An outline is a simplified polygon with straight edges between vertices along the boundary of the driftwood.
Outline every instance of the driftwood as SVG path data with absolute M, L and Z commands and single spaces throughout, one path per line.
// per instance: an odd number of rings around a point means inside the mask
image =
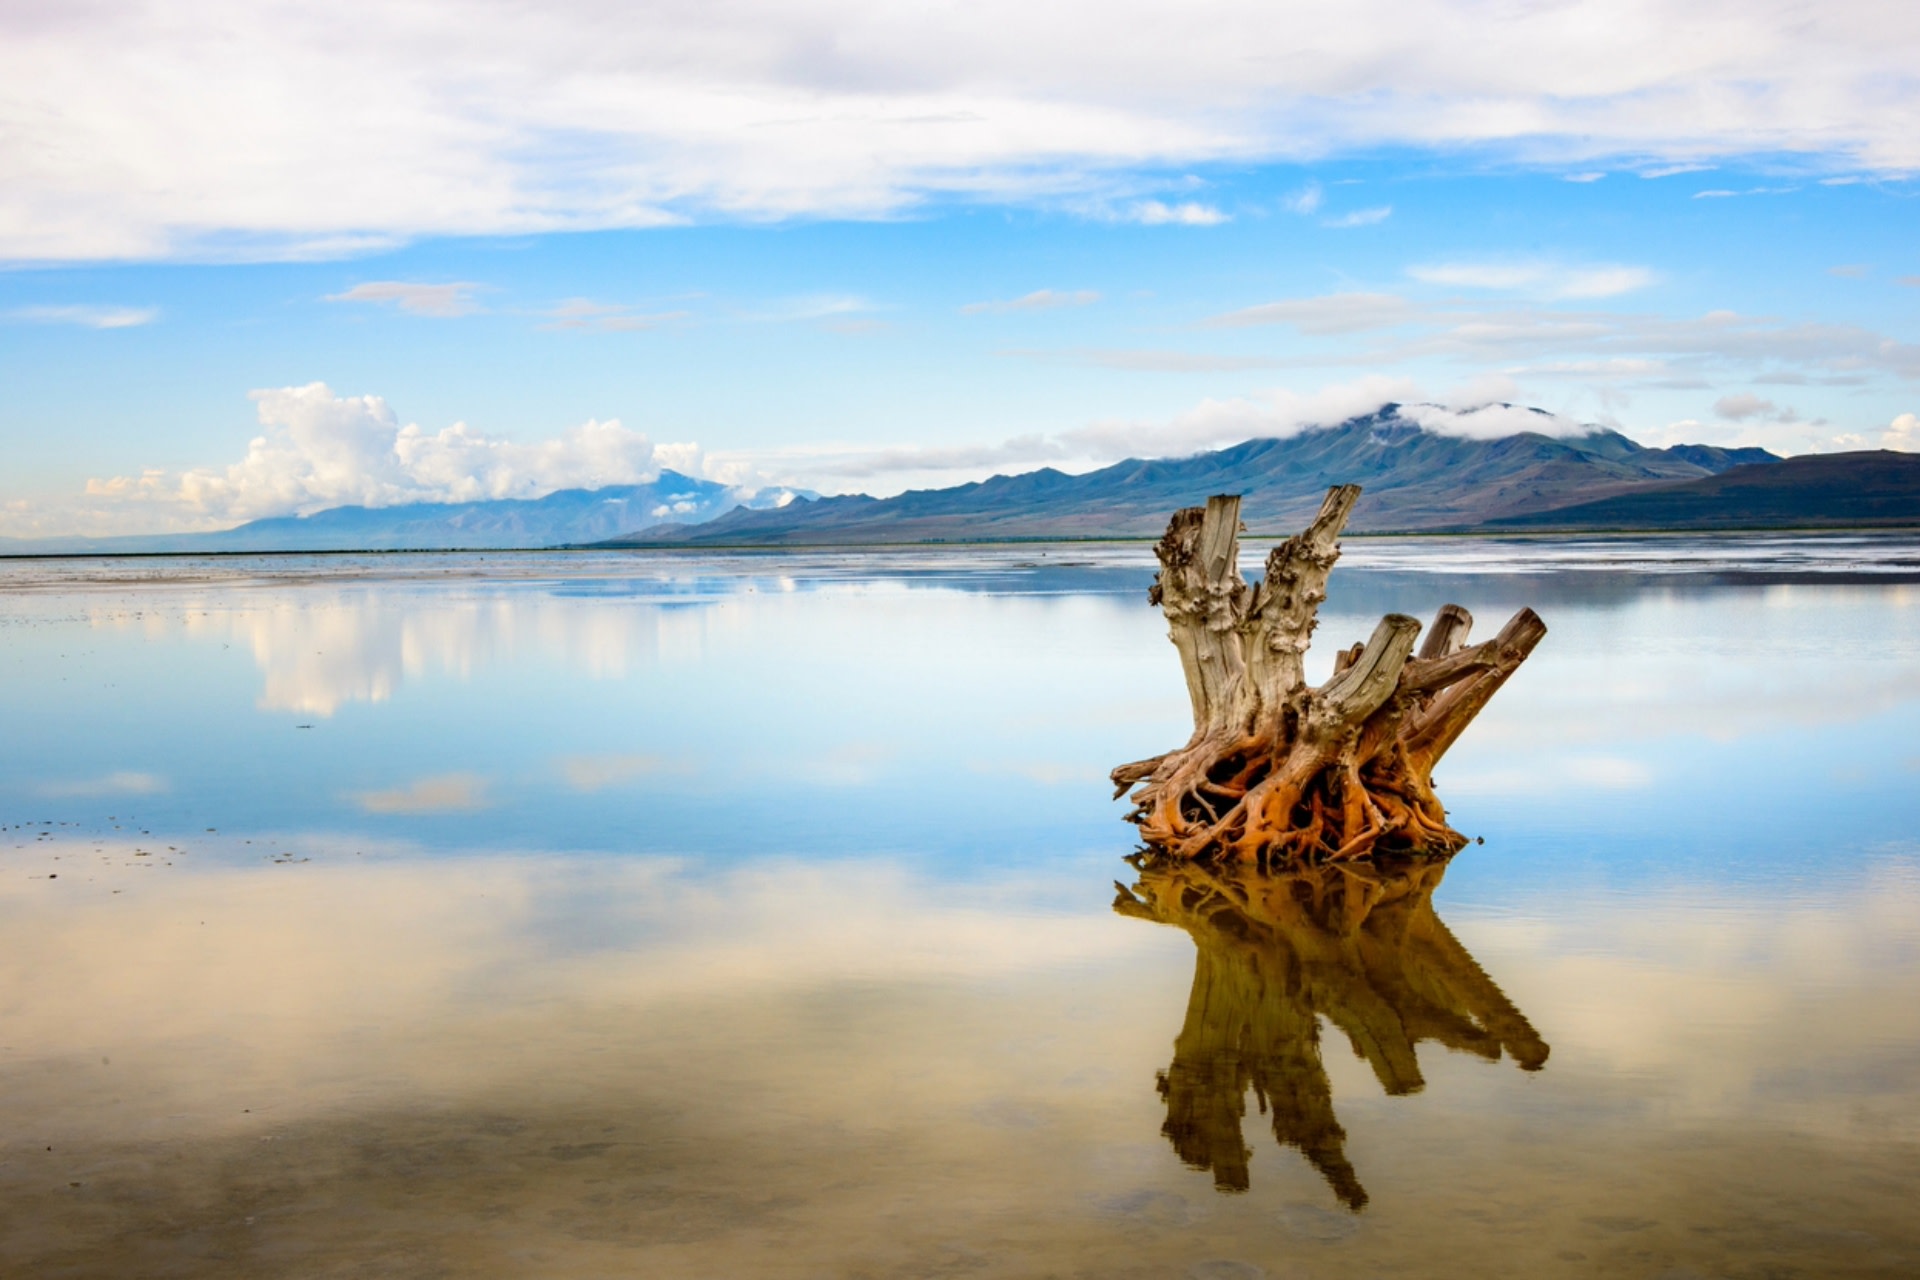
M 1174 1043 L 1172 1062 L 1156 1081 L 1167 1110 L 1162 1131 L 1188 1166 L 1209 1172 L 1223 1193 L 1249 1189 L 1251 1152 L 1241 1130 L 1251 1089 L 1279 1145 L 1299 1149 L 1346 1205 L 1358 1211 L 1369 1197 L 1348 1157 L 1321 1051 L 1322 1018 L 1343 1033 L 1389 1095 L 1415 1094 L 1423 1087 L 1415 1046 L 1427 1040 L 1492 1061 L 1508 1056 L 1524 1071 L 1541 1069 L 1550 1048 L 1433 912 L 1431 897 L 1445 870 L 1445 859 L 1322 865 L 1272 874 L 1246 874 L 1196 863 L 1138 858 L 1141 880 L 1130 888 L 1117 882 L 1116 912 L 1185 929 L 1197 946 L 1195 975 L 1184 1025 Z
M 1350 484 L 1330 489 L 1314 522 L 1270 552 L 1264 580 L 1248 585 L 1237 568 L 1240 498 L 1226 495 L 1175 513 L 1156 551 L 1162 567 L 1148 598 L 1163 609 L 1184 670 L 1196 725 L 1190 741 L 1178 750 L 1112 770 L 1117 797 L 1135 787 L 1131 817 L 1150 852 L 1179 860 L 1246 861 L 1273 867 L 1370 857 L 1376 850 L 1426 855 L 1457 852 L 1466 838 L 1451 828 L 1430 780 L 1434 766 L 1547 631 L 1533 610 L 1523 609 L 1490 641 L 1467 646 L 1472 617 L 1459 605 L 1442 606 L 1416 655 L 1421 623 L 1403 614 L 1387 614 L 1367 641 L 1338 653 L 1329 682 L 1313 688 L 1304 679 L 1304 659 L 1339 548 L 1337 539 L 1361 491 Z

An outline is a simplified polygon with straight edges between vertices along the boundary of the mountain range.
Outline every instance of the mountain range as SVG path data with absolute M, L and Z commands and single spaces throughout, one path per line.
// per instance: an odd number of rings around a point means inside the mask
M 1743 465 L 1694 481 L 1637 488 L 1605 498 L 1550 510 L 1490 520 L 1488 527 L 1541 530 L 1628 529 L 1737 529 L 1834 526 L 1859 527 L 1920 526 L 1920 455 L 1883 450 L 1797 456 L 1766 467 Z
M 1432 431 L 1394 404 L 1340 423 L 1175 459 L 1131 459 L 1075 476 L 1051 468 L 881 499 L 764 490 L 745 499 L 730 487 L 666 470 L 648 484 L 562 490 L 538 499 L 334 508 L 304 516 L 264 519 L 214 533 L 87 539 L 0 540 L 0 554 L 126 553 L 676 546 L 800 546 L 1158 536 L 1172 511 L 1226 491 L 1243 494 L 1243 517 L 1253 534 L 1285 534 L 1305 525 L 1330 484 L 1359 483 L 1365 491 L 1348 526 L 1353 532 L 1496 531 L 1920 525 L 1920 456 L 1881 451 L 1779 458 L 1763 449 L 1686 445 L 1652 449 L 1603 427 L 1573 435 L 1527 430 L 1487 440 Z
M 608 545 L 800 545 L 1159 535 L 1170 512 L 1222 492 L 1240 492 L 1246 527 L 1255 534 L 1297 531 L 1315 513 L 1327 486 L 1357 482 L 1365 490 L 1348 526 L 1355 532 L 1462 530 L 1664 485 L 1702 480 L 1736 468 L 1777 466 L 1781 459 L 1762 449 L 1686 445 L 1649 449 L 1614 431 L 1599 428 L 1570 438 L 1526 431 L 1492 439 L 1475 439 L 1432 432 L 1391 404 L 1343 423 L 1178 459 L 1130 460 L 1074 476 L 1050 468 L 943 489 L 910 491 L 886 500 L 859 495 L 796 501 L 775 511 L 734 510 L 701 524 L 648 528 Z
M 643 484 L 559 490 L 537 499 L 508 499 L 453 503 L 417 503 L 378 508 L 343 506 L 306 515 L 261 519 L 218 532 L 189 534 L 0 541 L 0 553 L 128 553 L 527 548 L 594 542 L 645 527 L 669 527 L 672 523 L 704 521 L 743 505 L 739 492 L 729 486 L 664 469 L 656 480 Z M 746 499 L 746 504 L 791 500 L 792 491 L 769 491 Z

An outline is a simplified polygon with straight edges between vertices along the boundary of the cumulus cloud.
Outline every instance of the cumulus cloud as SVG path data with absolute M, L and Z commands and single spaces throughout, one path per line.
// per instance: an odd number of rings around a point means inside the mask
M 91 497 L 173 504 L 205 519 L 230 521 L 310 512 L 341 505 L 387 506 L 410 502 L 444 502 L 536 497 L 560 488 L 638 483 L 653 479 L 663 465 L 676 470 L 698 469 L 699 450 L 691 444 L 657 445 L 616 421 L 589 421 L 548 440 L 526 443 L 484 435 L 459 422 L 435 432 L 401 422 L 380 396 L 338 396 L 324 383 L 252 392 L 264 433 L 252 440 L 243 459 L 223 468 L 199 468 L 180 473 L 158 471 L 87 482 Z
M 101 329 L 116 329 L 142 326 L 153 322 L 159 315 L 159 308 L 98 305 L 48 305 L 17 308 L 6 313 L 9 319 L 21 322 L 39 324 L 65 324 Z
M 1464 288 L 1523 293 L 1559 299 L 1583 299 L 1611 297 L 1645 288 L 1658 280 L 1656 274 L 1646 267 L 1610 264 L 1574 266 L 1535 261 L 1513 262 L 1492 261 L 1425 264 L 1408 268 L 1408 275 L 1425 283 Z
M 1881 435 L 1880 447 L 1909 452 L 1920 452 L 1920 416 L 1910 412 L 1897 415 Z
M 963 314 L 999 313 L 1087 306 L 1099 301 L 1102 296 L 1098 291 L 1090 290 L 1061 291 L 1048 288 L 1043 288 L 1014 299 L 977 302 L 964 305 L 960 309 Z
M 1148 225 L 1214 226 L 1230 221 L 1228 215 L 1214 207 L 1193 201 L 1170 204 L 1157 200 L 1146 200 L 1132 204 L 1125 215 L 1128 220 Z
M 446 318 L 470 314 L 480 309 L 471 295 L 481 286 L 468 282 L 456 282 L 435 284 L 395 281 L 375 281 L 358 284 L 341 293 L 325 295 L 327 301 L 390 304 L 409 314 Z

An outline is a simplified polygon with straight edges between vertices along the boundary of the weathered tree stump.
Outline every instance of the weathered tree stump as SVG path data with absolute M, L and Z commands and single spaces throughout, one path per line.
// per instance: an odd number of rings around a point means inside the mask
M 1417 655 L 1418 620 L 1389 613 L 1366 641 L 1338 654 L 1328 683 L 1308 687 L 1302 670 L 1328 577 L 1339 554 L 1338 537 L 1361 491 L 1351 484 L 1331 489 L 1311 525 L 1270 552 L 1264 580 L 1249 585 L 1238 572 L 1239 496 L 1221 496 L 1175 513 L 1156 551 L 1162 567 L 1148 598 L 1164 611 L 1192 701 L 1195 729 L 1186 747 L 1112 770 L 1117 797 L 1136 787 L 1130 816 L 1153 854 L 1184 860 L 1251 861 L 1266 867 L 1371 857 L 1376 850 L 1428 855 L 1457 852 L 1466 838 L 1450 827 L 1430 781 L 1433 767 L 1547 632 L 1539 616 L 1524 608 L 1491 641 L 1466 646 L 1472 616 L 1458 605 L 1443 605 Z

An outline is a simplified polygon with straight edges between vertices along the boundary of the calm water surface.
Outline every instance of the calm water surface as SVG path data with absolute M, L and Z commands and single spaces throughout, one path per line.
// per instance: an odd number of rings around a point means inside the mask
M 1144 596 L 1152 559 L 1142 545 L 787 556 L 413 556 L 0 562 L 0 1274 L 30 1276 L 1147 1276 L 1914 1276 L 1920 1262 L 1920 545 L 1893 538 L 1552 543 L 1352 540 L 1334 580 L 1315 675 L 1383 613 L 1467 604 L 1486 633 L 1530 603 L 1552 633 L 1438 771 L 1457 828 L 1484 839 L 1447 865 L 1244 882 L 1136 870 L 1105 770 L 1183 741 L 1188 711 L 1175 656 Z

